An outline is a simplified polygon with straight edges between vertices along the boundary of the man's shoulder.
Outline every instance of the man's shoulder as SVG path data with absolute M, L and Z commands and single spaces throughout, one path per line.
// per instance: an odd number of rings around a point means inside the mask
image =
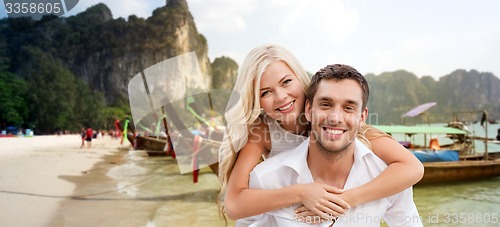
M 357 138 L 356 141 L 355 160 L 358 161 L 362 161 L 368 163 L 366 164 L 376 165 L 380 167 L 385 169 L 388 165 L 380 158 L 369 148 L 359 140 Z

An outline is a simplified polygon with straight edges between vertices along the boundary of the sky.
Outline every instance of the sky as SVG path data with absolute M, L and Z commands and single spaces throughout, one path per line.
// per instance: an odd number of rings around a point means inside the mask
M 221 56 L 232 57 L 240 66 L 248 51 L 264 43 L 279 44 L 292 52 L 309 72 L 313 73 L 328 64 L 339 63 L 351 65 L 363 74 L 370 73 L 378 74 L 403 69 L 413 73 L 419 77 L 429 75 L 437 79 L 458 69 L 475 69 L 481 72 L 490 72 L 500 77 L 500 2 L 495 0 L 474 1 L 470 0 L 421 0 L 417 1 L 399 0 L 316 0 L 312 1 L 298 0 L 188 0 L 188 5 L 199 32 L 208 39 L 210 61 Z M 76 6 L 65 15 L 74 15 L 99 2 L 105 3 L 111 10 L 114 18 L 122 17 L 126 19 L 132 14 L 145 18 L 151 16 L 154 9 L 165 5 L 166 0 L 80 0 Z M 0 8 L 0 17 L 5 17 L 6 13 L 3 4 Z

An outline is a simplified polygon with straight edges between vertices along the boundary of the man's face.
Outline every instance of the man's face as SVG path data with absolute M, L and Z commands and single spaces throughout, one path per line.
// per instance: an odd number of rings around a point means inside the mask
M 364 123 L 368 111 L 366 108 L 362 109 L 362 90 L 359 84 L 355 81 L 350 79 L 346 79 L 338 81 L 333 79 L 325 80 L 320 82 L 312 103 L 306 102 L 306 117 L 311 123 L 311 140 L 319 148 L 329 153 L 336 153 L 341 152 L 350 147 L 354 146 L 353 142 L 359 129 Z

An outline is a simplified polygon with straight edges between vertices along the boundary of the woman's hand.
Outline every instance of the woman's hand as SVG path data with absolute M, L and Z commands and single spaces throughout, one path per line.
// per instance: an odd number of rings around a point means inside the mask
M 304 207 L 299 208 L 295 210 L 296 214 L 299 216 L 316 216 L 328 218 L 334 218 L 345 214 L 350 207 L 348 203 L 341 198 L 340 194 L 344 191 L 330 185 L 319 183 L 311 183 L 309 184 L 303 184 L 295 185 L 299 191 L 300 196 Z

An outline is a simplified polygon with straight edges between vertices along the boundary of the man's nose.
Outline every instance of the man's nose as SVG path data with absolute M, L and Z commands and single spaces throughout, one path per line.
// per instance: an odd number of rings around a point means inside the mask
M 335 124 L 343 122 L 344 116 L 343 118 L 342 112 L 340 107 L 334 107 L 329 114 L 328 119 L 329 122 Z

